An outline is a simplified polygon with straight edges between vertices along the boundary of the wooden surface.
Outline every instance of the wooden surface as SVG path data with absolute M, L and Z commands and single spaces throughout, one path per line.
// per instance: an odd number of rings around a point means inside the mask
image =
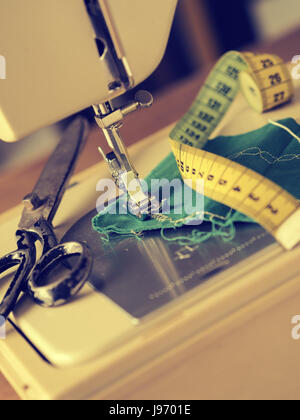
M 209 71 L 212 66 L 207 66 L 201 73 L 172 87 L 168 91 L 164 91 L 157 97 L 153 106 L 150 110 L 142 111 L 137 115 L 129 115 L 126 119 L 126 123 L 122 129 L 123 134 L 127 145 L 130 145 L 179 119 L 188 108 Z M 0 207 L 0 213 L 20 203 L 25 194 L 31 191 L 47 159 L 47 156 L 42 161 L 32 163 L 32 165 L 3 173 L 0 178 L 0 192 L 1 196 Z M 278 41 L 271 44 L 261 45 L 257 48 L 251 48 L 251 50 L 278 54 L 288 62 L 293 56 L 300 52 L 298 50 L 300 35 L 300 29 Z M 106 144 L 98 128 L 92 126 L 92 129 L 87 144 L 78 164 L 77 171 L 80 171 L 98 162 L 100 158 L 97 151 L 97 145 L 101 145 Z M 0 400 L 17 399 L 18 397 L 0 373 Z

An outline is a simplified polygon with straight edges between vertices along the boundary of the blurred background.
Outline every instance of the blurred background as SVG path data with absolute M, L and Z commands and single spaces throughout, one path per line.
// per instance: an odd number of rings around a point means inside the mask
M 286 34 L 300 28 L 300 0 L 180 0 L 166 54 L 161 64 L 157 70 L 141 87 L 147 89 L 158 96 L 176 84 L 181 83 L 199 73 L 209 64 L 215 62 L 220 55 L 226 51 L 233 49 L 253 49 L 270 41 L 282 37 Z M 44 156 L 50 152 L 59 138 L 60 132 L 64 122 L 55 126 L 45 129 L 15 144 L 6 144 L 0 141 L 0 173 L 22 167 Z M 84 112 L 92 122 L 92 112 L 88 110 Z M 300 43 L 299 50 L 292 55 L 300 54 Z M 43 141 L 40 141 L 42 135 Z
M 300 0 L 295 0 L 179 0 L 179 3 L 167 51 L 163 61 L 153 76 L 144 85 L 154 91 L 183 78 L 189 77 L 193 74 L 199 72 L 208 63 L 217 60 L 224 52 L 234 49 L 239 50 L 282 37 L 300 26 Z M 299 52 L 295 51 L 295 55 L 300 53 L 300 38 L 299 40 Z

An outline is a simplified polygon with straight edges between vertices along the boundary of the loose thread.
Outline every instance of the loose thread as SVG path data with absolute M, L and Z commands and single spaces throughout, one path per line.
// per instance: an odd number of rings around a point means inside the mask
M 291 130 L 287 127 L 281 124 L 270 119 L 269 118 L 269 123 L 280 128 L 284 129 L 286 131 L 300 143 L 300 137 L 298 136 Z

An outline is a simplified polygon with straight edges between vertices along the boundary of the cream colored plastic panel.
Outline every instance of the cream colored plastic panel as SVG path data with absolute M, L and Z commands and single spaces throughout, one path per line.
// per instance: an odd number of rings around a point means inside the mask
M 131 0 L 127 1 L 121 0 L 106 0 L 106 4 L 109 8 L 114 22 L 119 34 L 120 39 L 134 77 L 135 85 L 139 84 L 149 76 L 158 66 L 164 55 L 177 3 L 177 0 Z
M 49 125 L 93 104 L 103 102 L 111 98 L 107 88 L 109 76 L 104 61 L 99 59 L 98 51 L 94 39 L 95 35 L 83 0 L 0 0 L 0 54 L 6 60 L 6 80 L 0 80 L 0 139 L 10 142 L 15 141 L 40 128 Z M 176 4 L 176 0 L 110 0 L 113 16 L 116 20 L 116 28 L 124 44 L 133 75 L 137 83 L 143 80 L 154 71 L 163 55 L 169 33 Z

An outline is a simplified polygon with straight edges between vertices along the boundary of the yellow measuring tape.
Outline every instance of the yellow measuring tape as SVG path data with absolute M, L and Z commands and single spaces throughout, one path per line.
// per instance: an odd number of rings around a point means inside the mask
M 251 107 L 259 112 L 267 111 L 290 100 L 294 94 L 294 89 L 289 71 L 283 61 L 277 56 L 265 54 L 259 55 L 248 53 L 229 52 L 223 56 L 212 71 L 189 111 L 179 122 L 171 133 L 171 145 L 180 171 L 184 180 L 192 180 L 193 189 L 197 190 L 197 180 L 204 179 L 205 195 L 247 215 L 255 220 L 271 233 L 287 249 L 293 248 L 300 239 L 300 203 L 291 195 L 274 183 L 261 175 L 226 158 L 201 150 L 229 108 L 240 89 Z

